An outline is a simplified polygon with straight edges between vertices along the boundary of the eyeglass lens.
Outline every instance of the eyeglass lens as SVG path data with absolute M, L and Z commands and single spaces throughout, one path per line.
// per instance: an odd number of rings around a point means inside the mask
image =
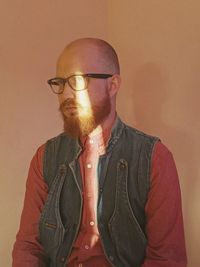
M 77 91 L 84 90 L 87 86 L 88 81 L 87 77 L 86 77 L 79 75 L 74 75 L 72 76 L 65 80 L 65 79 L 58 78 L 51 81 L 51 84 L 50 84 L 53 91 L 58 94 L 63 92 L 66 82 L 69 84 L 72 89 Z

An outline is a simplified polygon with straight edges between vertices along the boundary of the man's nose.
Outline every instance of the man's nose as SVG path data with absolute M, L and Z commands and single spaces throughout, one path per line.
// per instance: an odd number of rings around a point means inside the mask
M 74 99 L 75 101 L 75 93 L 68 84 L 65 84 L 65 86 L 63 92 L 60 94 L 58 94 L 58 99 L 60 104 L 62 104 L 64 100 L 65 101 L 67 99 Z
M 63 94 L 60 94 L 61 97 L 65 99 L 70 98 L 75 98 L 75 91 L 70 87 L 68 83 L 66 83 L 64 87 L 64 89 L 62 93 Z

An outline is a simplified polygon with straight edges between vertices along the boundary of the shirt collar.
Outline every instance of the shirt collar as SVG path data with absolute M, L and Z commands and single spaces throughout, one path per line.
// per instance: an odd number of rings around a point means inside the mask
M 110 138 L 112 129 L 115 124 L 116 120 L 117 120 L 117 116 L 115 116 L 114 120 L 110 121 L 106 128 L 102 128 L 102 131 L 97 134 L 94 135 L 93 132 L 86 136 L 80 138 L 80 142 L 83 149 L 84 149 L 89 146 L 93 146 L 97 148 L 98 146 L 99 153 L 102 154 L 105 152 L 107 146 Z

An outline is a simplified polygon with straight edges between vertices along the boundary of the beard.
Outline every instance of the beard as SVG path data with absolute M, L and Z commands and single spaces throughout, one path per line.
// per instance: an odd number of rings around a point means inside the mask
M 62 102 L 59 109 L 63 118 L 64 124 L 64 132 L 68 135 L 74 138 L 80 138 L 78 137 L 89 135 L 96 127 L 102 123 L 109 114 L 111 110 L 111 103 L 110 98 L 107 92 L 106 93 L 106 94 L 102 100 L 98 102 L 98 105 L 94 105 L 88 106 L 87 107 L 83 106 L 75 100 L 70 98 L 69 98 Z

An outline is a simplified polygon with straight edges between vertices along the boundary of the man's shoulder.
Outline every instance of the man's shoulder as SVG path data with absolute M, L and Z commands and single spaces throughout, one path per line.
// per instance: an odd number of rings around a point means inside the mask
M 57 135 L 48 139 L 47 139 L 46 143 L 56 142 L 57 141 L 63 138 L 70 138 L 63 132 L 61 133 L 60 133 Z
M 78 140 L 69 136 L 64 132 L 62 132 L 57 135 L 51 138 L 47 139 L 47 140 L 44 145 L 45 147 L 45 151 L 47 147 L 53 147 L 51 148 L 58 147 L 56 148 L 60 147 L 61 143 L 63 146 L 64 144 L 68 146 L 70 145 L 70 146 L 78 142 Z
M 136 137 L 141 140 L 146 141 L 144 140 L 148 141 L 146 140 L 153 141 L 158 141 L 161 139 L 158 136 L 149 134 L 145 132 L 130 125 L 123 122 L 122 122 L 124 126 L 125 133 L 128 134 L 134 138 L 136 138 Z

